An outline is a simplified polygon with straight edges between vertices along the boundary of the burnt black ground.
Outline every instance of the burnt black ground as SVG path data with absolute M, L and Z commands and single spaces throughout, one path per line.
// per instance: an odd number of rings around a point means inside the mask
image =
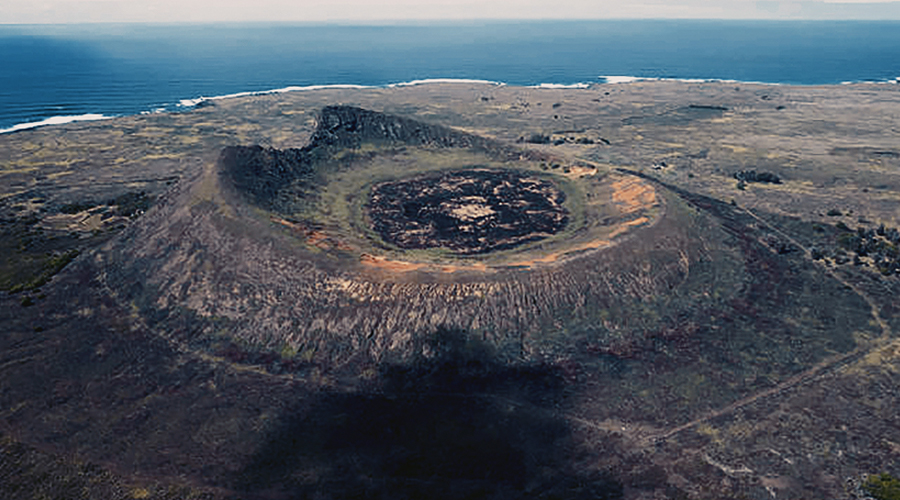
M 480 169 L 456 171 L 380 184 L 373 188 L 368 207 L 368 215 L 375 230 L 387 241 L 405 249 L 446 248 L 461 254 L 479 254 L 513 247 L 557 233 L 568 223 L 568 212 L 562 205 L 566 196 L 548 181 L 516 172 Z

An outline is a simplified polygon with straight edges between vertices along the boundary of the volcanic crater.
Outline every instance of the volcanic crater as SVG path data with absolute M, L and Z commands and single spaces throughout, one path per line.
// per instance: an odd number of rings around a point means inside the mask
M 163 319 L 174 304 L 181 304 L 200 345 L 211 335 L 228 336 L 262 349 L 287 347 L 324 366 L 360 365 L 359 360 L 411 355 L 420 337 L 443 327 L 477 332 L 507 359 L 527 359 L 567 348 L 554 336 L 560 325 L 591 325 L 592 342 L 605 345 L 642 338 L 629 332 L 632 305 L 685 282 L 695 259 L 722 251 L 704 244 L 666 208 L 668 202 L 644 179 L 533 149 L 524 149 L 463 131 L 359 108 L 331 105 L 319 111 L 312 136 L 303 148 L 277 149 L 259 146 L 226 146 L 217 163 L 174 191 L 134 229 L 136 233 L 106 254 L 110 288 L 122 288 L 122 296 L 144 305 L 148 315 Z M 602 310 L 622 311 L 622 318 L 597 319 Z
M 566 226 L 570 212 L 563 206 L 566 196 L 549 181 L 521 171 L 477 169 L 446 172 L 379 184 L 374 187 L 366 210 L 373 227 L 385 241 L 404 249 L 445 248 L 457 254 L 479 254 L 515 247 L 526 242 L 538 240 L 558 232 Z

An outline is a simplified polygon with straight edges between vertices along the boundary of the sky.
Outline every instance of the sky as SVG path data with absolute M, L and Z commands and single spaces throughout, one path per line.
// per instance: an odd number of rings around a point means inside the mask
M 0 24 L 88 23 L 93 22 L 194 22 L 269 21 L 359 23 L 376 23 L 396 21 L 556 19 L 663 18 L 716 19 L 855 19 L 900 20 L 900 1 L 882 0 L 643 0 L 636 2 L 624 2 L 619 0 L 283 0 L 0 0 Z

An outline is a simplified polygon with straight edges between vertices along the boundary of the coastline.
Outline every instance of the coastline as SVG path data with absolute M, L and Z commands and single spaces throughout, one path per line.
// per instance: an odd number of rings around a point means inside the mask
M 247 91 L 211 96 L 202 96 L 182 99 L 172 106 L 155 107 L 135 114 L 108 115 L 95 112 L 76 115 L 63 115 L 53 116 L 34 121 L 16 123 L 6 128 L 0 128 L 0 135 L 7 134 L 54 125 L 62 125 L 84 121 L 98 121 L 130 116 L 187 111 L 205 103 L 236 98 L 333 89 L 348 90 L 386 89 L 439 84 L 479 84 L 498 87 L 505 86 L 539 89 L 588 89 L 596 86 L 629 84 L 643 82 L 669 82 L 702 84 L 709 83 L 720 83 L 771 86 L 806 87 L 825 87 L 855 85 L 900 85 L 900 76 L 891 80 L 873 81 L 844 81 L 837 84 L 795 84 L 778 82 L 745 81 L 739 80 L 711 78 L 677 78 L 634 76 L 600 75 L 595 82 L 556 83 L 540 83 L 532 85 L 512 85 L 504 82 L 482 79 L 428 78 L 378 85 L 342 84 L 323 84 L 303 86 L 292 86 L 256 91 Z

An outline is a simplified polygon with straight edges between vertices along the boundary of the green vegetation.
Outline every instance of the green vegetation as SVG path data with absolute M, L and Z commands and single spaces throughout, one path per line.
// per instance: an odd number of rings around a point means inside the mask
M 34 274 L 29 277 L 25 277 L 23 281 L 19 281 L 15 283 L 0 283 L 0 287 L 12 293 L 17 293 L 23 291 L 30 291 L 39 288 L 48 282 L 56 274 L 79 255 L 80 251 L 76 249 L 72 249 L 59 254 L 50 254 L 36 260 L 38 264 Z
M 550 144 L 551 140 L 550 136 L 548 136 L 541 134 L 535 133 L 523 141 L 532 144 Z
M 127 192 L 114 198 L 109 199 L 105 204 L 109 207 L 101 207 L 105 212 L 110 207 L 115 207 L 115 215 L 132 218 L 138 216 L 147 210 L 152 204 L 153 198 L 144 191 L 138 192 Z M 65 214 L 75 214 L 105 205 L 103 203 L 99 203 L 92 200 L 85 200 L 66 204 L 59 208 L 59 212 Z
M 900 251 L 897 246 L 900 242 L 900 231 L 894 228 L 887 228 L 883 225 L 876 230 L 860 227 L 854 232 L 845 232 L 839 235 L 837 239 L 839 247 L 855 253 L 858 259 L 864 257 L 871 259 L 873 267 L 886 276 L 900 272 Z
M 867 493 L 877 500 L 900 500 L 900 480 L 887 473 L 881 473 L 881 474 L 869 476 L 863 486 Z
M 15 293 L 33 291 L 44 285 L 83 251 L 105 241 L 124 227 L 122 218 L 134 219 L 142 214 L 152 205 L 154 198 L 144 191 L 131 191 L 112 198 L 104 203 L 97 203 L 89 199 L 61 205 L 54 205 L 59 209 L 52 209 L 53 205 L 43 207 L 40 212 L 24 216 L 14 216 L 0 221 L 0 291 Z M 23 305 L 32 305 L 32 299 L 22 299 Z M 69 217 L 46 222 L 64 214 Z M 86 211 L 88 215 L 76 215 Z M 94 221 L 86 225 L 85 220 Z
M 6 221 L 0 225 L 0 290 L 12 293 L 36 289 L 48 282 L 51 278 L 76 257 L 83 245 L 76 236 L 65 234 L 54 234 L 36 226 L 31 218 L 19 218 L 11 221 Z

